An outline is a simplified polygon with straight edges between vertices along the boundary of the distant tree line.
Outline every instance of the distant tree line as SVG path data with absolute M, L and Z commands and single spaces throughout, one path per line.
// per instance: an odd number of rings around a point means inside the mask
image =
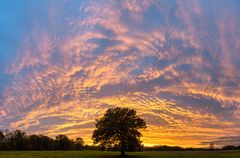
M 144 150 L 147 151 L 180 151 L 184 150 L 184 148 L 177 146 L 168 146 L 164 145 L 162 146 L 158 146 L 148 147 L 144 147 Z
M 240 150 L 240 145 L 238 146 L 228 145 L 226 146 L 225 146 L 221 149 L 226 150 Z
M 55 137 L 55 139 L 53 139 L 47 136 L 41 135 L 28 135 L 24 132 L 19 130 L 10 131 L 4 130 L 6 131 L 0 131 L 0 150 L 83 150 L 81 149 L 90 150 L 111 150 L 109 151 L 119 150 L 114 146 L 110 148 L 105 148 L 101 146 L 84 145 L 84 143 L 83 139 L 79 137 L 74 140 L 70 139 L 65 135 L 60 134 Z M 147 147 L 143 147 L 142 145 L 142 150 L 147 151 L 181 151 L 188 150 L 186 151 L 203 150 L 209 150 L 211 149 L 201 148 L 184 148 L 177 146 L 168 146 L 164 145 L 162 146 L 158 145 L 160 146 Z M 240 146 L 227 145 L 227 146 L 222 147 L 222 149 L 214 149 L 217 150 L 240 150 Z M 130 151 L 136 151 L 136 149 L 132 150 L 127 150 Z
M 53 139 L 47 136 L 41 135 L 28 135 L 24 132 L 19 130 L 15 130 L 10 132 L 5 130 L 6 131 L 0 131 L 0 150 L 79 150 L 83 149 L 84 143 L 83 139 L 79 137 L 74 140 L 70 139 L 65 135 L 59 134 L 61 135 L 57 135 L 55 139 Z
M 142 150 L 147 151 L 194 151 L 209 150 L 240 150 L 240 146 L 227 145 L 221 148 L 212 149 L 208 148 L 184 148 L 177 146 L 171 146 L 161 145 L 163 146 L 158 145 L 160 146 L 144 147 L 144 149 Z
M 185 148 L 177 146 L 173 146 L 161 145 L 155 145 L 157 146 L 148 147 L 144 147 L 144 149 L 142 150 L 147 151 L 197 151 L 206 150 L 210 150 L 206 148 Z

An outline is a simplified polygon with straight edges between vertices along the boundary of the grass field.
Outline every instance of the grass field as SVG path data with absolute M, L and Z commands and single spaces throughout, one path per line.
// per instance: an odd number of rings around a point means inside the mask
M 110 158 L 119 157 L 119 152 L 91 151 L 0 151 L 0 158 Z M 190 158 L 240 158 L 240 151 L 184 151 L 172 152 L 165 151 L 161 152 L 135 152 L 127 153 L 128 157 L 137 158 Z

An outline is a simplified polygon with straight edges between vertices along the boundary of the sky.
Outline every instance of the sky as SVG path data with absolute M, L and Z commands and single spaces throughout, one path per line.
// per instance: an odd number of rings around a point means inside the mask
M 240 145 L 240 28 L 240 1 L 236 0 L 140 0 L 41 0 L 24 0 L 20 1 L 10 0 L 0 0 L 0 129 L 21 129 L 30 134 L 42 134 L 54 137 L 58 134 L 65 134 L 71 138 L 82 137 L 88 145 L 92 143 L 91 134 L 95 127 L 95 119 L 101 117 L 108 108 L 121 107 L 136 108 L 138 115 L 146 120 L 148 128 L 141 131 L 143 143 L 148 146 L 155 145 L 176 145 L 184 147 L 208 147 L 210 142 L 214 142 L 215 146 L 232 145 Z

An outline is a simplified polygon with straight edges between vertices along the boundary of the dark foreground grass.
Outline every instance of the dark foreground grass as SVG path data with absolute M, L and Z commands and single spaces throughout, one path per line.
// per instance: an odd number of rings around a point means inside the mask
M 0 151 L 0 158 L 120 158 L 119 156 L 119 152 L 115 152 L 95 151 Z M 182 151 L 174 152 L 168 151 L 164 151 L 162 152 L 135 152 L 127 153 L 127 158 L 240 158 L 240 151 Z

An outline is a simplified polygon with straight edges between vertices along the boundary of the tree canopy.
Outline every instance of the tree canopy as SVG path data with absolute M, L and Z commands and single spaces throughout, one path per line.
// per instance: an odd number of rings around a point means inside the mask
M 136 110 L 133 109 L 117 107 L 118 108 L 111 108 L 107 110 L 103 117 L 97 120 L 96 121 L 96 128 L 93 133 L 92 138 L 93 139 L 95 144 L 100 144 L 102 147 L 107 148 L 113 148 L 118 149 L 121 151 L 121 155 L 124 156 L 126 151 L 136 150 L 140 150 L 141 148 L 141 143 L 140 138 L 142 135 L 139 130 L 139 129 L 146 128 L 146 123 L 143 119 L 136 115 Z
M 79 150 L 83 149 L 84 142 L 82 138 L 79 137 L 74 140 L 69 139 L 66 135 L 57 135 L 55 140 L 47 136 L 41 135 L 27 135 L 26 133 L 19 130 L 13 130 L 15 131 L 7 132 L 9 131 L 4 132 L 0 131 L 0 150 Z

